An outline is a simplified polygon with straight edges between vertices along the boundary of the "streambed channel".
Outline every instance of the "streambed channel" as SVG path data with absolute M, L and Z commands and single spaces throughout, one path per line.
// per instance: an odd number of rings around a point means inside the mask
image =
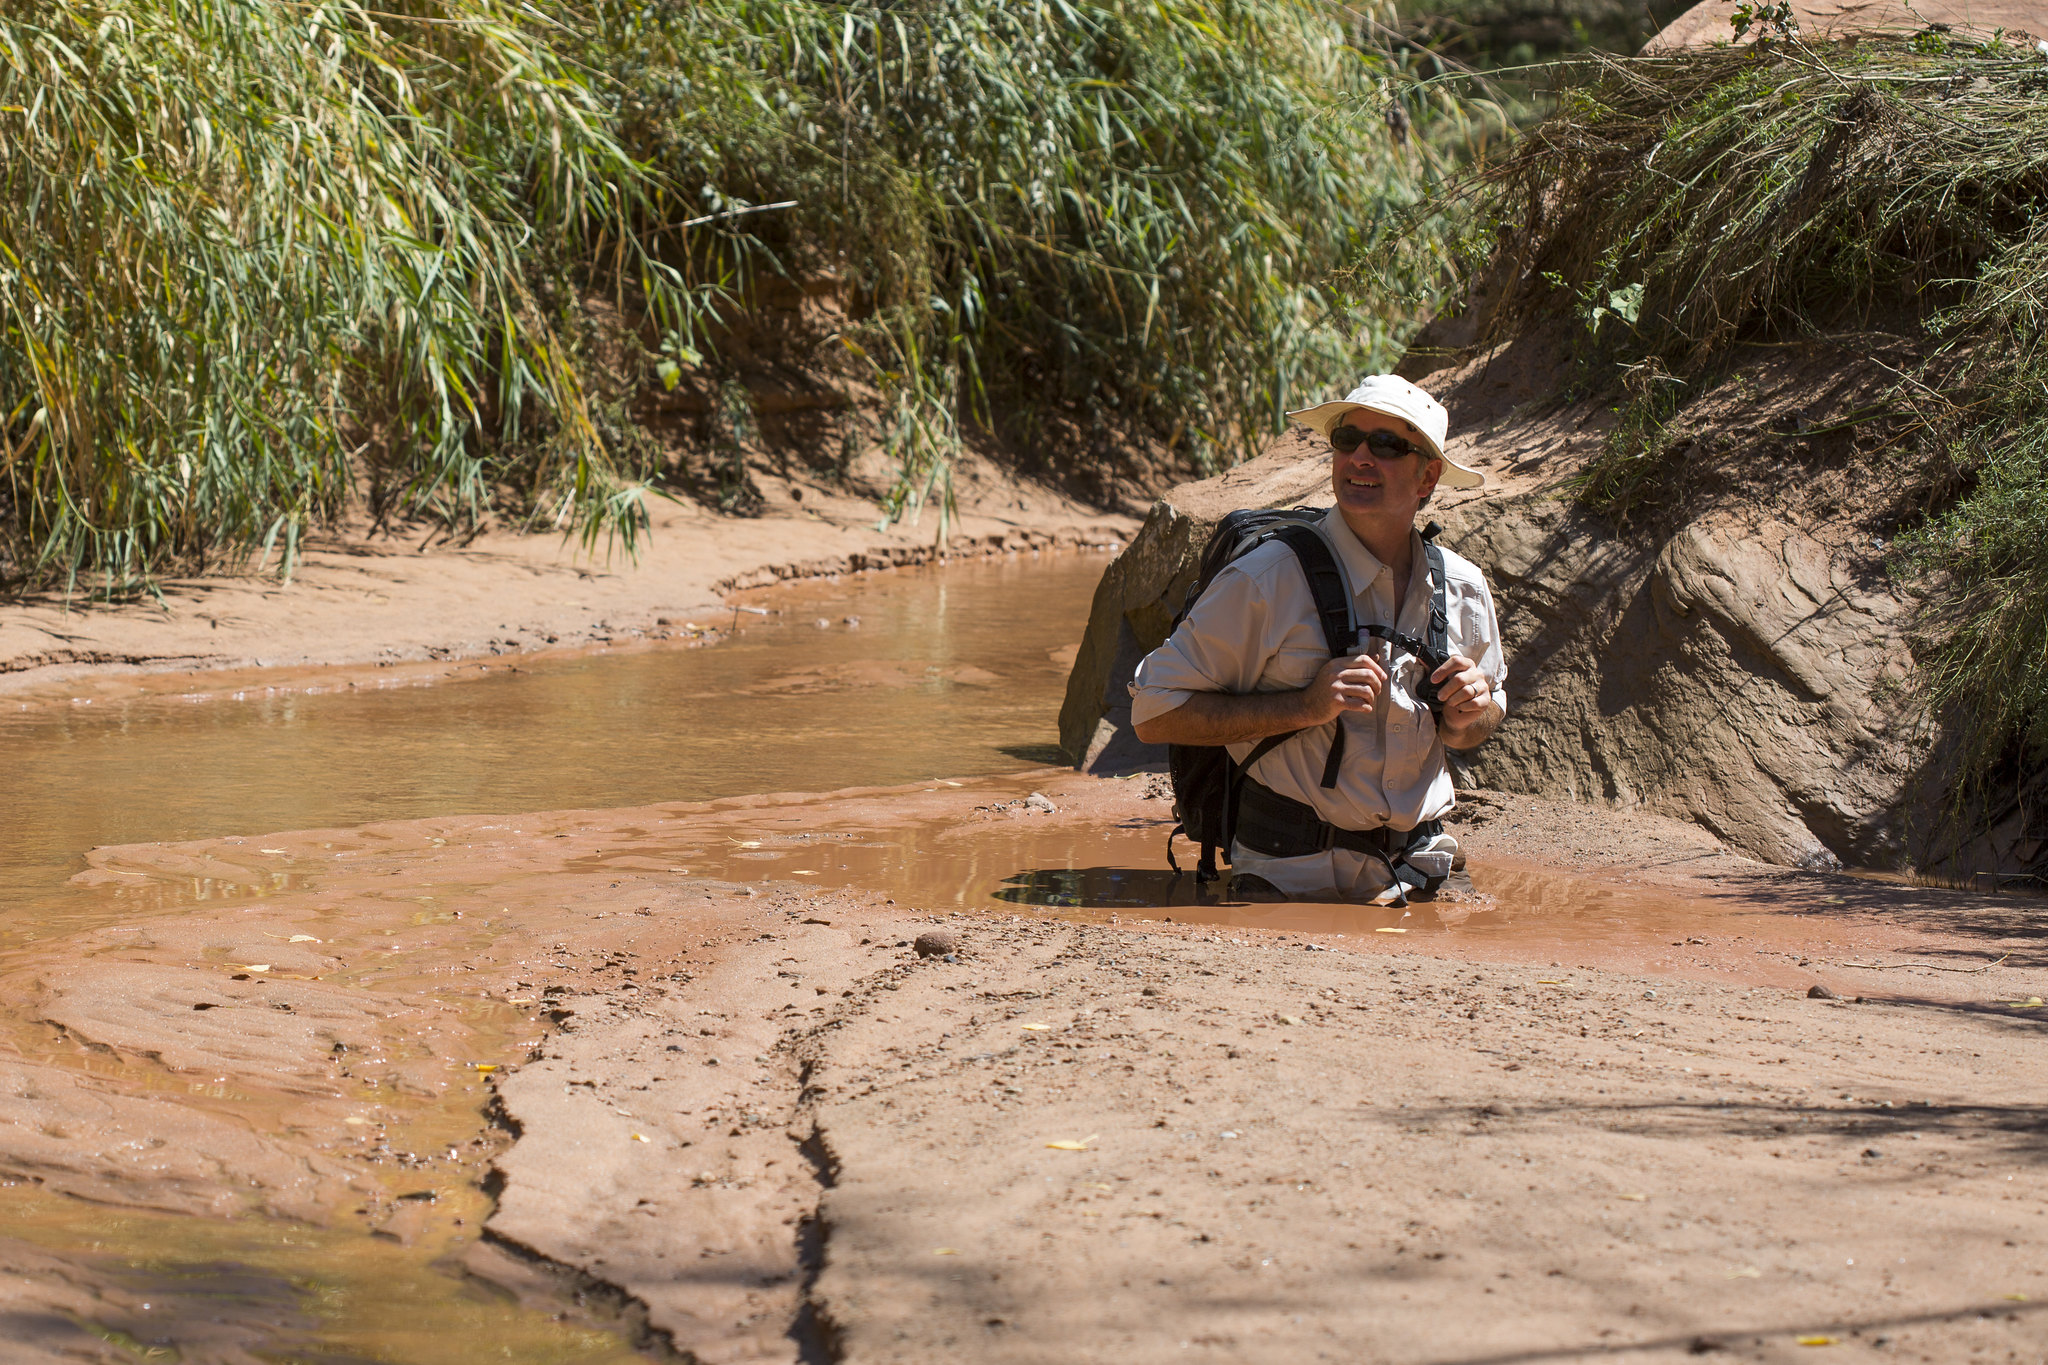
M 731 633 L 714 645 L 488 660 L 426 685 L 332 686 L 304 673 L 270 688 L 195 677 L 188 692 L 42 702 L 0 716 L 0 1127 L 15 1135 L 0 1163 L 0 1361 L 43 1358 L 52 1343 L 91 1359 L 154 1358 L 175 1344 L 187 1359 L 600 1362 L 638 1358 L 635 1323 L 570 1279 L 507 1296 L 525 1273 L 475 1240 L 491 1204 L 477 1177 L 503 1135 L 484 1122 L 488 1072 L 519 1055 L 544 1026 L 531 1001 L 483 998 L 456 975 L 476 943 L 458 934 L 421 953 L 382 952 L 392 934 L 454 923 L 430 886 L 350 899 L 331 926 L 306 934 L 268 922 L 267 903 L 323 883 L 298 871 L 257 870 L 170 851 L 168 841 L 227 839 L 256 853 L 268 830 L 324 830 L 314 846 L 378 844 L 362 827 L 469 814 L 599 808 L 972 777 L 1046 766 L 1068 668 L 1105 554 L 1037 553 L 752 591 L 706 625 Z M 299 1063 L 312 1033 L 335 1037 L 328 1075 L 308 1075 Z M 252 1030 L 247 1007 L 259 988 L 270 1012 Z
M 972 1179 L 898 1227 L 933 1194 L 920 1150 L 1048 1184 L 1062 1172 L 1093 1198 L 1125 1178 L 1201 1218 L 1185 1145 L 1230 1142 L 1263 1114 L 1301 1129 L 1242 1178 L 1263 1191 L 1375 1106 L 1511 1100 L 1536 1111 L 1804 1114 L 1822 1093 L 1907 1105 L 1898 1059 L 1937 1040 L 1984 1060 L 1966 1083 L 1930 1060 L 1910 1095 L 2005 1115 L 2040 992 L 2039 926 L 2007 904 L 1760 867 L 1671 821 L 1473 793 L 1460 820 L 1478 896 L 1413 909 L 1240 904 L 1162 870 L 1169 804 L 1157 778 L 1102 781 L 1050 768 L 1057 710 L 1104 556 L 1043 554 L 745 594 L 722 642 L 460 665 L 432 684 L 338 687 L 314 677 L 23 708 L 0 725 L 0 1365 L 52 1359 L 468 1365 L 692 1358 L 729 1364 L 828 1358 L 818 1312 L 870 1356 L 956 1360 L 953 1334 L 1017 1312 L 1112 1311 L 1081 1286 L 1146 1257 L 1187 1270 L 1159 1278 L 1153 1323 L 1243 1302 L 1237 1275 L 1257 1243 L 1165 1225 L 1148 1253 L 1077 1239 L 1100 1263 L 1043 1254 L 1052 1225 L 983 1211 L 989 1270 L 1079 1277 L 938 1312 L 918 1285 L 954 1285 Z M 1117 1077 L 1067 1089 L 1057 1135 L 1040 1097 L 982 1075 L 1000 1056 L 1074 1067 L 1093 1046 L 1118 1049 Z M 1677 1153 L 1716 1208 L 1753 1194 L 1761 1216 L 1799 1193 L 1695 1145 Z M 1324 1127 L 1316 1102 L 1273 1106 L 1272 1067 L 1294 1056 L 1319 1093 L 1340 1073 L 1364 1087 L 1339 1128 Z M 1337 1237 L 1306 1263 L 1358 1253 L 1343 1222 L 1274 1213 L 1273 1245 Z M 2014 1238 L 2008 1168 L 1988 1166 L 1970 1236 Z M 1111 1338 L 1081 1318 L 1014 1335 L 1019 1360 Z M 1855 1001 L 1805 997 L 1817 970 L 1891 990 L 1892 1023 Z M 1418 1294 L 1414 1359 L 1445 1359 L 1441 1315 Z M 1359 1310 L 1360 1260 L 1324 1307 L 1267 1324 Z M 940 922 L 968 945 L 920 962 L 910 940 Z M 1591 1279 L 1650 1263 L 1588 1222 L 1581 1240 L 1623 1258 Z M 1555 1205 L 1511 1192 L 1546 1227 L 1585 1202 L 1575 1186 Z M 1459 997 L 1420 1022 L 1405 982 Z M 1557 1169 L 1580 1168 L 1593 1138 L 1569 1125 Z M 1318 1032 L 1340 994 L 1365 1033 Z M 1378 1163 L 1320 1163 L 1326 1181 L 1365 1179 Z M 1036 1172 L 1055 1134 L 1083 1164 Z M 1465 1140 L 1427 1159 L 1495 1163 Z M 1928 1305 L 1981 1289 L 1928 1279 Z M 943 1339 L 919 1355 L 889 1345 L 919 1330 Z M 1646 1037 L 1660 1015 L 1701 1035 Z M 1259 1358 L 1309 1359 L 1301 1341 Z

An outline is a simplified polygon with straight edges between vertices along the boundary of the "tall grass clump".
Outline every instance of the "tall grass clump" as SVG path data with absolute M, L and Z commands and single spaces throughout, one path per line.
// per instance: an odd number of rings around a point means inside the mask
M 605 83 L 559 50 L 572 11 L 486 0 L 275 3 L 270 0 L 15 0 L 0 17 L 0 578 L 32 583 L 97 575 L 108 585 L 261 547 L 289 562 L 307 528 L 337 515 L 360 482 L 379 514 L 423 512 L 458 525 L 507 500 L 542 524 L 634 532 L 637 470 L 623 468 L 563 324 L 566 300 L 592 274 L 624 275 L 658 312 L 683 320 L 691 301 L 676 274 L 642 250 L 644 224 L 658 217 L 654 182 L 620 145 Z
M 1287 407 L 1392 356 L 1447 265 L 1443 224 L 1409 219 L 1450 163 L 1445 146 L 1484 124 L 1483 113 L 1434 90 L 1338 7 L 1313 0 L 919 0 L 915 3 L 723 0 L 654 11 L 631 37 L 634 145 L 715 215 L 741 205 L 795 202 L 789 211 L 724 218 L 722 249 L 693 259 L 694 278 L 743 282 L 749 271 L 823 264 L 848 272 L 860 315 L 845 337 L 892 398 L 883 436 L 902 461 L 899 513 L 942 490 L 953 452 L 977 428 L 1028 447 L 1050 439 L 1056 421 L 1067 440 L 1154 438 L 1208 465 L 1247 453 Z M 1384 291 L 1361 299 L 1332 293 L 1331 273 L 1360 253 L 1379 254 Z
M 950 468 L 963 444 L 984 434 L 1057 472 L 1087 451 L 1151 441 L 1204 465 L 1246 453 L 1287 407 L 1386 360 L 1447 276 L 1449 224 L 1414 212 L 1484 120 L 1375 43 L 1354 9 L 1308 0 L 311 0 L 18 0 L 0 19 L 0 582 L 133 585 L 158 572 L 257 552 L 288 565 L 305 533 L 353 508 L 464 529 L 492 517 L 633 540 L 662 469 L 635 407 L 647 386 L 691 384 L 718 415 L 721 498 L 746 506 L 744 333 L 773 277 L 838 276 L 845 321 L 829 350 L 797 361 L 867 380 L 879 406 L 872 432 L 900 464 L 889 515 L 949 504 Z M 1332 270 L 1363 255 L 1376 261 L 1375 292 L 1333 290 Z M 621 322 L 625 345 L 597 336 L 595 299 Z
M 1954 721 L 1967 790 L 1996 771 L 2048 761 L 2048 271 L 2048 67 L 2032 49 L 1928 33 L 1909 39 L 1811 46 L 1786 33 L 1758 46 L 1585 64 L 1561 92 L 1561 109 L 1480 180 L 1475 201 L 1502 294 L 1487 327 L 1503 337 L 1544 317 L 1568 316 L 1590 387 L 1612 381 L 1626 393 L 1618 435 L 1585 471 L 1582 490 L 1593 505 L 1621 515 L 1670 473 L 1661 420 L 1746 348 L 1874 328 L 1911 339 L 1923 357 L 1887 395 L 1888 438 L 1869 459 L 1868 478 L 1896 481 L 1907 463 L 1933 487 L 1932 515 L 1900 539 L 1895 564 L 1925 596 L 1919 652 L 1936 710 Z

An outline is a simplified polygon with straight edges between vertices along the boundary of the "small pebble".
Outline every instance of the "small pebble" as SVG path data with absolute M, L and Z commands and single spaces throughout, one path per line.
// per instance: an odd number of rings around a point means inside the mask
M 1038 792 L 1033 792 L 1028 794 L 1023 803 L 1027 808 L 1045 813 L 1055 813 L 1057 808 L 1051 800 Z
M 948 931 L 929 931 L 918 936 L 913 945 L 919 957 L 945 956 L 955 954 L 959 946 L 958 934 Z
M 1832 1000 L 1838 998 L 1835 992 L 1824 985 L 1818 983 L 1809 988 L 1806 998 Z

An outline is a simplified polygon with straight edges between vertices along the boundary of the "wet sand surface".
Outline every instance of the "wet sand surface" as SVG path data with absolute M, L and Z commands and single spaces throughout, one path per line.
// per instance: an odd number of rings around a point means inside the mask
M 1783 871 L 1733 858 L 1691 825 L 1465 792 L 1454 827 L 1471 852 L 1474 896 L 1408 909 L 1238 904 L 1165 870 L 1165 783 L 1038 769 L 1099 557 L 1052 554 L 743 594 L 715 649 L 685 639 L 491 664 L 400 666 L 385 688 L 316 669 L 98 689 L 0 721 L 10 802 L 0 861 L 0 1360 L 282 1362 L 1327 1359 L 1433 1362 L 1806 1353 L 1801 1337 L 1869 1358 L 2042 1360 L 2048 1134 L 2039 1062 L 2048 938 L 2038 903 Z M 950 954 L 911 946 L 930 931 L 958 936 Z
M 1795 1359 L 1826 1337 L 1836 1358 L 2039 1360 L 2048 1337 L 2048 1135 L 2039 1064 L 2048 939 L 2032 904 L 1766 868 L 1728 856 L 1692 826 L 1474 792 L 1462 806 L 1478 897 L 1411 911 L 1231 904 L 1159 878 L 1166 819 L 1159 783 L 1044 772 L 886 789 L 507 817 L 467 816 L 95 851 L 73 883 L 74 914 L 1 943 L 0 1360 L 129 1360 L 154 1347 L 190 1360 L 1155 1360 L 1511 1361 L 1599 1357 Z M 951 955 L 919 956 L 914 938 L 953 933 Z

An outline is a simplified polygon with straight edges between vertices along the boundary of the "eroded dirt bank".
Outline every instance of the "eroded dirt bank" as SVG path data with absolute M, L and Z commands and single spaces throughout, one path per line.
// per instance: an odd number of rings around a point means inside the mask
M 689 500 L 650 502 L 652 529 L 638 560 L 551 536 L 493 533 L 464 544 L 423 546 L 414 538 L 324 537 L 314 541 L 289 584 L 257 572 L 165 581 L 157 597 L 93 605 L 90 584 L 70 599 L 56 592 L 0 604 L 0 696 L 15 704 L 184 686 L 179 676 L 196 672 L 242 674 L 250 687 L 291 687 L 295 670 L 322 670 L 320 686 L 395 667 L 695 635 L 719 624 L 722 593 L 792 579 L 1058 546 L 1114 546 L 1136 529 L 1137 519 L 1087 506 L 975 459 L 962 475 L 960 516 L 940 546 L 936 512 L 913 524 L 876 530 L 877 505 L 851 488 L 762 475 L 770 505 L 757 517 L 729 517 Z
M 453 819 L 95 853 L 69 922 L 6 945 L 0 980 L 12 1010 L 0 1097 L 0 1307 L 14 1359 L 132 1359 L 123 1340 L 217 1361 L 318 1349 L 326 1359 L 624 1359 L 625 1345 L 702 1360 L 1525 1360 L 1707 1352 L 1785 1360 L 1822 1336 L 1850 1359 L 2041 1359 L 2048 1271 L 2038 1053 L 2047 957 L 2024 904 L 1768 868 L 1722 853 L 1693 826 L 1476 793 L 1463 826 L 1484 898 L 1410 913 L 1198 904 L 1157 876 L 1163 804 L 1150 783 L 1043 773 L 1016 779 L 596 813 Z M 910 946 L 925 932 L 956 934 L 950 957 Z

